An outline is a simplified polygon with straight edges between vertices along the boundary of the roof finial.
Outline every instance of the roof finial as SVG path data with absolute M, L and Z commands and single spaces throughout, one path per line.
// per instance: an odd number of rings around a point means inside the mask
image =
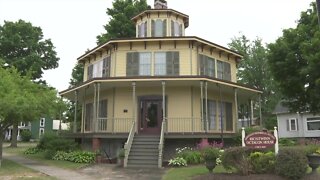
M 154 9 L 167 9 L 168 8 L 167 5 L 167 1 L 165 0 L 155 0 L 154 3 Z

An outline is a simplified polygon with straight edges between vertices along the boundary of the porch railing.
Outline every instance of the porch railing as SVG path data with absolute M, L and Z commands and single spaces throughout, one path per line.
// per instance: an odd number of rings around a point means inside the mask
M 168 117 L 166 121 L 167 129 L 166 127 L 166 132 L 169 133 L 190 133 L 203 132 L 205 131 L 204 126 L 204 122 L 200 119 L 202 118 L 194 117 L 185 117 L 187 118 L 181 117 L 174 117 L 172 118 Z
M 132 124 L 133 118 L 97 118 L 97 132 L 117 133 L 128 133 Z M 94 128 L 93 130 L 91 127 L 90 121 L 89 124 L 85 125 L 85 132 L 94 132 Z
M 158 163 L 158 167 L 161 168 L 162 166 L 163 152 L 164 138 L 164 134 L 166 126 L 166 122 L 164 121 L 162 122 L 161 131 L 159 145 L 159 150 Z
M 132 144 L 135 133 L 136 128 L 135 124 L 137 123 L 133 122 L 132 123 L 132 124 L 128 138 L 124 146 L 125 151 L 124 166 L 125 167 L 127 167 L 128 159 Z

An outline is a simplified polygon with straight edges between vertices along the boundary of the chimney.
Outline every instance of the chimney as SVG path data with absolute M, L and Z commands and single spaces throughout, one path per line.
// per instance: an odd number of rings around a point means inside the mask
M 168 8 L 167 5 L 167 1 L 165 0 L 155 0 L 154 3 L 154 9 L 167 9 Z

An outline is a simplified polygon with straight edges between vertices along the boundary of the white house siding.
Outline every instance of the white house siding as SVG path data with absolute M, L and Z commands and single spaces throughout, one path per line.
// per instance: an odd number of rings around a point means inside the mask
M 318 117 L 308 113 L 307 114 L 289 113 L 284 113 L 282 114 L 277 114 L 278 131 L 280 139 L 281 138 L 295 138 L 302 137 L 300 138 L 307 137 L 320 137 L 320 130 L 316 130 L 310 131 L 307 130 L 307 118 L 312 117 Z M 298 123 L 297 126 L 298 130 L 296 131 L 292 131 L 288 130 L 287 124 L 287 120 L 292 118 L 296 118 Z

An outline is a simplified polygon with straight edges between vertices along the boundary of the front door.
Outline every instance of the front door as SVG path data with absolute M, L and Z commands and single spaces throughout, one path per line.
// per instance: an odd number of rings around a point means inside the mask
M 160 98 L 152 97 L 154 98 L 149 97 L 151 98 L 141 98 L 140 103 L 140 107 L 139 120 L 140 118 L 139 127 L 139 132 L 144 133 L 148 133 L 153 134 L 160 133 L 161 129 L 162 117 L 162 99 Z

